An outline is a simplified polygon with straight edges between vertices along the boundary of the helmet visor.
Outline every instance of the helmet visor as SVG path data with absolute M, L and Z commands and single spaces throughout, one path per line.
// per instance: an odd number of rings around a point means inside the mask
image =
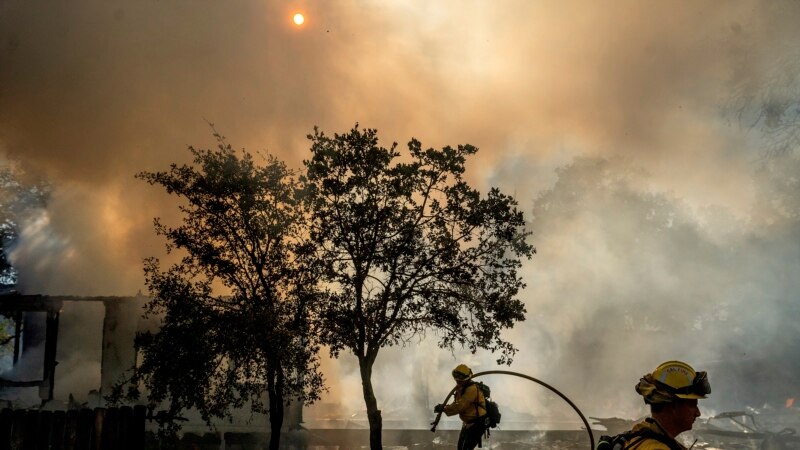
M 704 370 L 696 373 L 696 375 L 692 385 L 693 393 L 704 396 L 710 394 L 711 392 L 710 384 L 708 380 L 707 374 Z
M 711 393 L 710 383 L 708 382 L 707 372 L 704 371 L 697 372 L 691 385 L 678 389 L 674 389 L 673 392 L 680 397 L 686 396 L 686 398 L 704 398 Z

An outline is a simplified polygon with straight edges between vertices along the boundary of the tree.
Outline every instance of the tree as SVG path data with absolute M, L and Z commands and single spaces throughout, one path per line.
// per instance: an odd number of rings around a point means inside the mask
M 168 172 L 141 172 L 137 177 L 153 185 L 159 185 L 187 202 L 180 207 L 183 217 L 181 226 L 170 228 L 155 220 L 156 232 L 168 241 L 166 250 L 180 249 L 186 252 L 180 261 L 163 271 L 157 258 L 148 258 L 145 263 L 146 283 L 152 299 L 147 306 L 147 313 L 162 316 L 160 329 L 138 335 L 136 343 L 143 359 L 131 379 L 135 387 L 141 381 L 149 391 L 148 398 L 152 404 L 169 403 L 169 415 L 175 415 L 187 408 L 196 408 L 208 423 L 212 417 L 230 417 L 232 409 L 250 405 L 253 411 L 269 413 L 271 435 L 270 449 L 278 449 L 285 402 L 293 397 L 305 403 L 315 400 L 323 386 L 317 358 L 318 347 L 308 319 L 309 302 L 313 299 L 314 273 L 303 233 L 304 213 L 298 200 L 302 186 L 284 164 L 273 157 L 267 157 L 264 165 L 258 165 L 250 153 L 244 152 L 240 158 L 216 131 L 217 150 L 190 149 L 194 157 L 194 165 L 172 166 Z M 127 396 L 135 397 L 140 394 L 134 386 Z M 268 398 L 268 406 L 262 402 L 264 392 Z
M 320 307 L 321 336 L 335 357 L 345 348 L 357 357 L 369 422 L 371 449 L 381 448 L 382 418 L 372 386 L 371 371 L 381 348 L 403 343 L 430 330 L 437 332 L 441 347 L 465 346 L 474 352 L 479 348 L 502 352 L 497 363 L 510 363 L 515 347 L 501 338 L 500 331 L 524 319 L 524 305 L 515 296 L 524 285 L 517 274 L 521 257 L 531 258 L 536 250 L 527 243 L 523 217 L 514 199 L 493 188 L 484 199 L 462 179 L 466 158 L 478 150 L 470 145 L 423 150 L 419 141 L 411 139 L 403 163 L 394 143 L 390 148 L 379 147 L 376 129 L 360 130 L 357 125 L 347 133 L 330 138 L 315 128 L 312 136 L 311 159 L 305 161 L 312 218 L 310 236 L 325 267 L 321 278 L 328 283 L 328 294 Z

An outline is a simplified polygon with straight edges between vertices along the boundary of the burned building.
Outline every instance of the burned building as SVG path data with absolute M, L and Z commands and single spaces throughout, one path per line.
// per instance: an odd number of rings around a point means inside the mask
M 4 317 L 6 336 L 0 371 L 0 409 L 48 411 L 64 411 L 110 407 L 106 399 L 115 384 L 120 382 L 137 361 L 134 339 L 137 333 L 155 329 L 158 325 L 157 321 L 143 318 L 143 307 L 148 298 L 142 295 L 123 297 L 91 297 L 26 295 L 13 292 L 0 295 L 0 313 Z M 266 430 L 267 416 L 261 416 L 217 425 L 217 435 L 231 430 L 240 433 Z M 182 429 L 202 435 L 209 431 L 208 425 L 191 411 L 187 411 Z M 287 411 L 284 427 L 288 430 L 297 427 L 302 419 L 300 408 L 295 406 Z M 148 428 L 157 429 L 157 421 L 152 420 Z M 156 416 L 159 411 L 149 411 L 150 418 Z
M 100 357 L 94 362 L 99 366 L 98 383 L 89 393 L 68 392 L 70 397 L 91 395 L 95 401 L 102 404 L 104 395 L 109 393 L 111 388 L 137 360 L 133 342 L 136 332 L 148 325 L 140 318 L 144 297 L 86 297 L 25 295 L 13 293 L 0 296 L 0 311 L 5 317 L 11 330 L 7 345 L 12 350 L 0 375 L 0 397 L 11 405 L 27 396 L 20 394 L 24 388 L 38 388 L 38 396 L 43 407 L 49 402 L 56 404 L 67 402 L 69 398 L 57 398 L 56 387 L 65 376 L 65 367 L 59 367 L 59 358 L 69 358 L 75 355 L 87 355 L 96 354 Z M 84 342 L 79 347 L 70 341 L 69 330 L 60 329 L 60 323 L 64 309 L 68 305 L 73 314 L 80 315 L 85 309 L 102 309 L 102 323 L 92 323 L 91 319 L 81 326 L 96 328 L 85 332 L 95 332 L 99 337 L 99 349 L 87 348 L 91 342 Z M 72 344 L 69 349 L 62 346 L 65 339 Z M 79 317 L 70 317 L 75 321 L 81 322 Z M 19 404 L 24 407 L 32 405 Z

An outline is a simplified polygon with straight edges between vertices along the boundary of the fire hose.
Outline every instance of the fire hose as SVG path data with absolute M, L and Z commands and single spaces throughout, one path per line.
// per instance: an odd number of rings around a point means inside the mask
M 550 390 L 559 396 L 575 410 L 581 419 L 588 433 L 590 441 L 590 449 L 594 449 L 594 437 L 590 425 L 580 410 L 573 402 L 557 389 L 542 381 L 530 376 L 516 372 L 500 370 L 491 370 L 474 374 L 472 378 L 476 378 L 480 376 L 494 374 L 510 375 L 523 378 L 536 383 Z M 442 411 L 439 411 L 436 415 L 434 420 L 431 424 L 432 426 L 431 431 L 435 432 L 442 415 Z M 455 386 L 448 394 L 442 404 L 445 405 L 459 386 Z

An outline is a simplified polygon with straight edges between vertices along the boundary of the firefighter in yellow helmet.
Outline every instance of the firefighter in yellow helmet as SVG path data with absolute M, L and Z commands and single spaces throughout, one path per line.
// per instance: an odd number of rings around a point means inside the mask
M 486 401 L 477 384 L 472 381 L 473 371 L 467 366 L 461 363 L 452 371 L 452 375 L 457 385 L 452 403 L 446 405 L 438 404 L 434 409 L 434 413 L 443 412 L 448 416 L 458 414 L 463 423 L 459 436 L 457 450 L 472 450 L 481 444 L 481 439 L 486 430 Z
M 667 361 L 658 366 L 653 372 L 645 375 L 641 378 L 635 389 L 643 398 L 646 404 L 650 405 L 651 416 L 634 426 L 627 436 L 623 448 L 627 450 L 686 450 L 683 446 L 675 440 L 676 435 L 691 429 L 696 418 L 700 416 L 697 400 L 706 398 L 711 391 L 706 372 L 698 372 L 686 363 L 678 361 Z

